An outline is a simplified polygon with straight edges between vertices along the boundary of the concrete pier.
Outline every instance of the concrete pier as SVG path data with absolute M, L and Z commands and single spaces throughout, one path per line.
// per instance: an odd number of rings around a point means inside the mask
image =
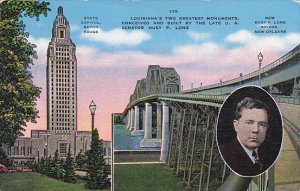
M 145 103 L 145 119 L 144 134 L 144 138 L 140 143 L 140 147 L 160 147 L 161 145 L 161 139 L 153 139 L 152 136 L 152 105 L 148 103 Z
M 144 131 L 142 130 L 140 130 L 140 110 L 139 106 L 135 106 L 134 109 L 135 107 L 135 115 L 134 128 L 132 132 L 131 133 L 132 136 L 140 136 L 144 134 Z
M 164 102 L 162 102 L 162 108 L 163 112 L 162 119 L 162 136 L 161 153 L 160 160 L 164 162 L 168 161 L 167 160 L 168 153 L 169 147 L 168 149 L 169 133 L 169 106 Z

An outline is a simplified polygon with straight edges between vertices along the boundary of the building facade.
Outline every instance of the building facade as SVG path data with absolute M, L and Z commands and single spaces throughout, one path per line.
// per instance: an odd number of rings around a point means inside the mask
M 58 13 L 53 24 L 51 41 L 49 43 L 47 54 L 47 66 L 46 70 L 47 80 L 47 130 L 31 130 L 31 138 L 21 137 L 17 138 L 13 145 L 8 144 L 3 146 L 3 149 L 12 160 L 14 164 L 21 164 L 30 161 L 38 161 L 43 157 L 54 156 L 57 149 L 60 158 L 66 157 L 69 147 L 71 147 L 71 151 L 74 157 L 80 153 L 83 153 L 90 149 L 91 141 L 91 131 L 77 131 L 77 61 L 75 52 L 76 48 L 70 37 L 70 26 L 68 21 L 63 14 L 63 7 L 58 7 Z M 104 152 L 107 163 L 110 163 L 111 149 L 111 145 L 109 141 L 104 141 Z

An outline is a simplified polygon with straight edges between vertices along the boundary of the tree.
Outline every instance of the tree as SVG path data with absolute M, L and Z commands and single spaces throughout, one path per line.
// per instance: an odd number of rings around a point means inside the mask
M 10 166 L 11 163 L 10 160 L 6 154 L 0 146 L 0 166 L 1 164 L 6 166 Z
M 58 178 L 59 180 L 60 176 L 59 173 L 62 167 L 60 166 L 60 162 L 58 154 L 58 150 L 56 150 L 55 154 L 52 160 L 51 161 L 50 166 L 49 175 L 55 178 Z
M 35 17 L 37 21 L 41 14 L 47 16 L 47 12 L 50 11 L 48 2 L 40 2 L 33 0 L 20 0 L 16 1 L 12 0 L 8 0 L 0 3 L 0 84 L 0 145 L 3 143 L 14 142 L 16 137 L 22 135 L 22 131 L 26 125 L 26 123 L 30 121 L 34 123 L 37 122 L 35 120 L 38 116 L 38 112 L 35 102 L 39 96 L 40 92 L 40 88 L 33 85 L 32 79 L 32 75 L 29 70 L 33 63 L 33 59 L 37 58 L 35 48 L 36 46 L 28 41 L 29 33 L 25 31 L 25 25 L 22 20 L 23 17 Z
M 63 159 L 61 157 L 60 163 L 60 167 L 58 173 L 58 178 L 62 180 L 64 179 L 65 173 L 65 168 L 64 170 L 65 166 L 65 163 Z
M 88 154 L 87 164 L 88 168 L 88 175 L 87 180 L 86 187 L 90 189 L 102 189 L 107 187 L 110 186 L 110 182 L 108 178 L 108 167 L 105 161 L 103 154 L 103 141 L 98 139 L 100 138 L 99 137 L 98 130 L 96 129 L 92 131 L 92 139 L 91 148 Z
M 81 170 L 82 168 L 86 162 L 87 158 L 86 155 L 80 152 L 76 157 L 76 163 L 79 167 Z
M 75 171 L 75 167 L 74 160 L 72 156 L 71 150 L 71 146 L 70 145 L 68 151 L 67 155 L 65 167 L 64 170 L 65 168 L 65 172 L 64 181 L 67 182 L 74 183 L 76 182 Z
M 51 154 L 50 157 L 47 157 L 46 155 L 45 161 L 44 170 L 44 174 L 49 176 L 50 174 L 50 170 L 51 158 Z

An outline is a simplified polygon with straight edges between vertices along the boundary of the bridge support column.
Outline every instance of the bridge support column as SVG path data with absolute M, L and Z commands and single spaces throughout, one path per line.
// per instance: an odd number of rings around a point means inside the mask
M 131 117 L 130 130 L 133 130 L 134 126 L 134 110 L 132 107 L 130 114 L 131 112 Z
M 169 137 L 169 106 L 164 102 L 162 102 L 162 108 L 163 112 L 162 119 L 162 138 L 161 151 L 160 160 L 164 162 L 168 161 L 167 160 L 168 154 L 169 147 L 168 149 Z
M 157 103 L 157 113 L 156 111 L 157 115 L 157 138 L 160 139 L 162 138 L 162 120 L 161 107 L 161 103 Z
M 145 126 L 144 131 L 145 129 L 144 139 L 151 139 L 152 137 L 152 105 L 148 103 L 145 103 Z
M 293 96 L 298 97 L 296 96 L 300 96 L 300 78 L 295 78 L 294 81 Z
M 135 106 L 134 109 L 135 109 L 134 124 L 134 128 L 132 132 L 131 133 L 132 136 L 136 136 L 143 135 L 144 133 L 144 131 L 139 129 L 140 125 L 140 111 L 139 106 Z
M 145 116 L 144 133 L 144 138 L 140 143 L 140 147 L 160 147 L 161 143 L 161 140 L 159 139 L 152 139 L 152 105 L 148 103 L 145 103 Z
M 131 110 L 128 110 L 127 117 L 127 128 L 130 128 L 131 118 Z

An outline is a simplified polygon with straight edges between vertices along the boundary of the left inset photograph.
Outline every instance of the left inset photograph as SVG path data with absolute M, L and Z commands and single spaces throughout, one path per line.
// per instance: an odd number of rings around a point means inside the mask
M 0 87 L 0 144 L 0 173 L 0 186 L 0 190 L 91 190 L 111 190 L 111 149 L 110 126 L 105 129 L 101 123 L 101 102 L 97 90 L 93 91 L 101 79 L 91 73 L 91 69 L 80 66 L 87 58 L 77 60 L 75 40 L 80 46 L 80 40 L 74 34 L 74 42 L 71 36 L 76 27 L 71 25 L 68 20 L 68 15 L 72 15 L 72 10 L 61 6 L 56 6 L 46 2 L 28 1 L 20 1 L 18 4 L 12 1 L 5 1 L 0 4 L 1 27 L 1 38 L 6 40 L 1 40 Z

